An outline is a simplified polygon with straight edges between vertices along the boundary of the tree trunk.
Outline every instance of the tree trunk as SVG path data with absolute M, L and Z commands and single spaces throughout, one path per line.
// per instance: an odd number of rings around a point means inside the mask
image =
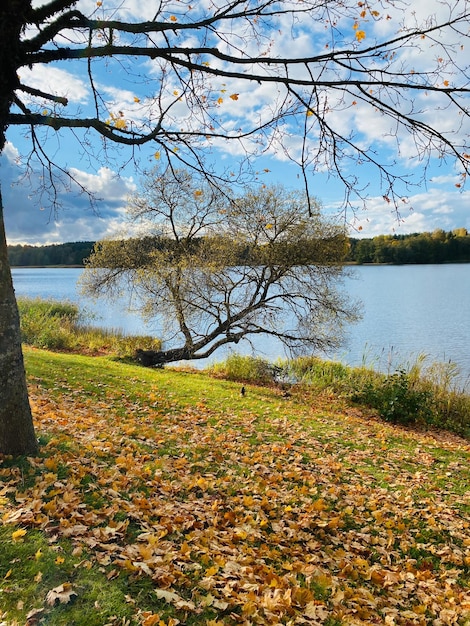
M 4 227 L 2 196 L 0 188 L 0 453 L 4 454 L 19 455 L 23 454 L 32 455 L 37 452 L 38 447 L 33 424 L 31 410 L 29 402 L 21 344 L 20 321 L 7 254 L 7 246 Z
M 192 350 L 185 347 L 180 348 L 176 348 L 165 351 L 145 350 L 137 349 L 135 355 L 136 360 L 141 364 L 147 367 L 158 366 L 156 367 L 161 367 L 167 363 L 169 363 L 181 360 L 189 360 L 197 358 Z

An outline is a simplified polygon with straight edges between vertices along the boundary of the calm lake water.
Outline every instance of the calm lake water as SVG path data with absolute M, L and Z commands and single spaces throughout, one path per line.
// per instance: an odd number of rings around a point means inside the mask
M 470 264 L 453 265 L 361 266 L 354 269 L 355 277 L 346 279 L 345 288 L 352 298 L 361 300 L 363 307 L 363 319 L 349 328 L 347 345 L 333 357 L 351 365 L 367 364 L 383 371 L 412 363 L 420 355 L 426 355 L 429 361 L 452 362 L 458 366 L 462 384 L 470 382 Z M 16 295 L 74 301 L 84 310 L 94 315 L 93 323 L 102 327 L 119 328 L 129 333 L 152 334 L 159 336 L 158 328 L 144 325 L 139 317 L 126 311 L 126 301 L 111 305 L 106 301 L 91 302 L 79 294 L 77 281 L 83 270 L 75 268 L 16 268 L 12 271 Z M 285 355 L 282 345 L 269 339 L 255 338 L 256 354 L 272 360 Z M 236 345 L 236 352 L 251 353 L 253 348 L 247 342 Z M 216 352 L 211 360 L 222 360 L 229 350 Z

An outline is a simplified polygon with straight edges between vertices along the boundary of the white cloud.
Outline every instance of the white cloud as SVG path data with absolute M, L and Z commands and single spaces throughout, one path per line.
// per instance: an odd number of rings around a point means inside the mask
M 431 232 L 438 228 L 448 231 L 463 227 L 470 231 L 470 192 L 465 192 L 432 186 L 428 191 L 410 196 L 408 203 L 401 208 L 399 216 L 381 197 L 373 197 L 368 200 L 366 210 L 357 212 L 355 217 L 351 216 L 351 237 L 371 237 L 384 234 L 407 234 L 417 232 Z
M 88 88 L 83 79 L 69 72 L 59 68 L 43 65 L 36 65 L 32 70 L 28 68 L 21 68 L 19 74 L 21 79 L 24 84 L 39 90 L 47 94 L 62 97 L 66 97 L 72 103 L 78 103 L 83 104 L 87 102 L 89 94 Z M 22 100 L 28 102 L 28 95 L 21 93 Z
M 70 168 L 70 172 L 76 181 L 91 193 L 98 196 L 105 195 L 107 202 L 122 202 L 122 198 L 134 191 L 136 187 L 132 178 L 126 178 L 124 179 L 120 177 L 108 167 L 101 167 L 96 174 L 74 168 Z
M 100 168 L 95 174 L 76 169 L 71 170 L 71 174 L 97 198 L 96 209 L 92 209 L 86 196 L 78 194 L 76 185 L 67 193 L 65 189 L 59 189 L 58 200 L 62 207 L 55 213 L 40 195 L 41 181 L 33 175 L 26 179 L 20 179 L 22 171 L 19 165 L 15 162 L 16 150 L 10 143 L 0 159 L 2 187 L 7 238 L 9 244 L 20 243 L 41 244 L 100 239 L 116 231 L 123 221 L 128 195 L 135 190 L 135 185 L 131 178 L 120 178 L 108 168 Z

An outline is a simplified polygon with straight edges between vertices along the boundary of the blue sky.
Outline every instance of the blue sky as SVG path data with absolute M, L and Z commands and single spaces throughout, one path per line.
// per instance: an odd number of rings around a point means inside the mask
M 93 139 L 90 149 L 98 158 L 90 159 L 73 136 L 64 131 L 58 136 L 51 131 L 45 134 L 43 144 L 50 158 L 60 166 L 71 171 L 78 182 L 95 194 L 97 201 L 95 209 L 91 207 L 87 196 L 78 194 L 76 186 L 68 189 L 58 184 L 57 190 L 61 208 L 56 213 L 47 194 L 41 194 L 41 171 L 35 170 L 25 177 L 25 158 L 28 153 L 28 139 L 20 129 L 11 128 L 7 134 L 9 142 L 0 160 L 0 170 L 8 243 L 42 244 L 84 240 L 96 240 L 113 234 L 122 227 L 128 195 L 135 192 L 141 176 L 129 161 L 129 154 L 111 146 L 106 160 L 98 137 Z M 323 206 L 325 213 L 346 219 L 352 236 L 371 236 L 382 234 L 418 232 L 465 227 L 470 231 L 470 192 L 459 186 L 461 179 L 454 163 L 431 159 L 423 183 L 409 189 L 399 217 L 384 199 L 374 171 L 366 165 L 351 168 L 348 173 L 358 176 L 360 186 L 368 186 L 366 211 L 359 204 L 356 211 L 349 210 L 346 214 L 340 210 L 344 190 L 338 180 L 329 176 L 324 167 L 310 173 L 311 190 Z M 395 149 L 395 140 L 382 118 L 371 119 L 369 110 L 358 106 L 331 113 L 331 120 L 340 127 L 354 128 L 363 144 L 373 147 L 385 163 L 396 163 L 396 169 L 417 180 L 422 179 L 424 165 L 415 158 L 412 143 L 402 136 L 399 155 Z M 70 63 L 55 67 L 45 66 L 23 71 L 22 78 L 32 86 L 70 99 L 69 108 L 86 112 L 93 102 L 87 85 L 84 65 Z M 97 77 L 110 113 L 123 111 L 126 118 L 137 120 L 141 114 L 145 95 L 142 85 L 128 73 L 106 73 L 98 68 Z M 220 84 L 221 91 L 240 94 L 236 103 L 226 98 L 220 109 L 227 123 L 235 124 L 237 120 L 260 114 L 278 97 L 273 86 L 258 86 L 235 81 L 227 86 Z M 281 183 L 290 188 L 298 188 L 302 185 L 298 170 L 278 146 L 274 145 L 251 163 L 264 183 Z M 303 55 L 313 51 L 317 40 L 307 28 L 298 32 L 294 40 L 287 28 L 273 43 L 279 52 Z M 226 167 L 235 169 L 243 153 L 233 146 L 220 142 L 212 146 L 211 158 Z M 135 19 L 150 19 L 155 8 L 151 3 L 127 0 L 123 4 Z M 393 19 L 365 25 L 369 36 L 387 37 L 396 23 Z M 414 0 L 412 14 L 425 16 L 441 8 L 439 0 Z M 155 145 L 140 148 L 138 155 L 143 168 L 155 165 Z M 284 139 L 293 156 L 299 150 L 300 140 L 294 133 Z M 152 78 L 159 70 L 147 62 L 140 64 L 139 71 Z M 93 0 L 79 0 L 78 6 L 86 13 L 97 9 Z M 414 62 L 426 65 L 426 51 Z M 443 128 L 454 122 L 441 117 Z M 460 132 L 468 134 L 469 126 L 463 126 Z M 310 145 L 314 149 L 315 135 L 313 131 Z M 182 119 L 188 114 L 181 108 Z M 434 116 L 446 116 L 442 111 Z

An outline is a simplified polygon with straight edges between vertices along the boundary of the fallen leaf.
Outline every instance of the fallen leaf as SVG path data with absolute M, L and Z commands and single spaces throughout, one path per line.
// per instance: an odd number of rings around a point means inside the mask
M 22 540 L 22 538 L 26 535 L 27 531 L 23 529 L 19 529 L 13 532 L 12 533 L 12 540 L 15 542 Z
M 38 608 L 30 610 L 26 616 L 26 621 L 25 626 L 35 626 L 40 623 L 39 622 L 44 611 L 44 608 Z
M 71 583 L 66 582 L 53 589 L 49 591 L 46 597 L 46 601 L 49 606 L 53 606 L 58 603 L 61 604 L 69 604 L 76 596 L 77 598 L 77 593 L 73 589 Z
M 169 603 L 173 604 L 176 608 L 180 609 L 195 610 L 196 606 L 192 601 L 186 600 L 177 594 L 173 592 L 163 589 L 155 589 L 154 592 L 158 599 L 163 599 Z

